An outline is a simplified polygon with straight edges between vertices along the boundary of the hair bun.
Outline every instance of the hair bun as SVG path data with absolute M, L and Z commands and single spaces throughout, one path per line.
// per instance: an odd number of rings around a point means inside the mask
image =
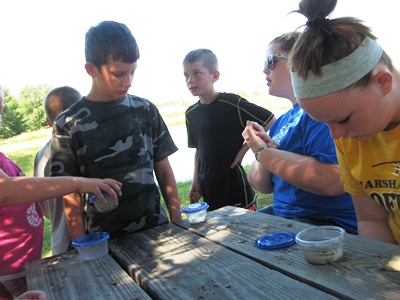
M 329 21 L 330 20 L 326 18 L 323 18 L 319 19 L 313 19 L 309 20 L 306 22 L 306 26 L 311 27 L 320 25 L 321 23 L 325 23 Z

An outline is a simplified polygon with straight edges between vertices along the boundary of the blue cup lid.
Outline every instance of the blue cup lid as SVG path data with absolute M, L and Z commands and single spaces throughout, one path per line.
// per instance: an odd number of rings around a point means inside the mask
M 89 198 L 89 202 L 93 202 L 92 203 L 101 200 L 94 194 Z M 102 190 L 102 194 L 106 199 L 109 195 L 109 194 L 103 191 Z
M 275 233 L 268 234 L 257 239 L 255 243 L 258 248 L 260 249 L 269 250 L 276 250 L 288 247 L 296 243 L 295 242 L 296 233 L 286 232 L 277 232 Z
M 94 194 L 90 197 L 89 198 L 89 202 L 93 202 L 92 203 L 101 200 Z M 109 195 L 107 192 L 103 191 L 101 191 L 103 196 L 106 198 L 110 196 Z M 118 187 L 121 188 L 121 187 L 122 186 Z
M 208 209 L 209 205 L 205 202 L 196 202 L 198 203 L 194 203 L 184 206 L 181 212 L 183 212 L 187 214 L 194 213 L 204 210 Z
M 102 242 L 108 239 L 110 235 L 106 232 L 93 232 L 79 237 L 73 241 L 72 245 L 76 247 L 85 247 L 94 245 Z

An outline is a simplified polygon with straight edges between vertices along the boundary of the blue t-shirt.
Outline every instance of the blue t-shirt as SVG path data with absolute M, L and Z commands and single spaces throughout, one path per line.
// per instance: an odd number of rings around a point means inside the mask
M 285 181 L 277 176 L 273 175 L 272 180 L 274 184 L 274 202 L 273 207 L 276 215 L 287 218 L 302 218 L 330 219 L 351 232 L 357 232 L 357 223 L 354 206 L 350 195 L 346 193 L 340 196 L 330 197 L 319 196 L 308 192 L 298 188 Z M 321 162 L 331 164 L 338 164 L 337 160 L 335 146 L 327 125 L 313 120 L 297 103 L 287 112 L 283 115 L 279 117 L 270 129 L 270 135 L 279 148 L 279 149 L 306 156 L 313 157 Z

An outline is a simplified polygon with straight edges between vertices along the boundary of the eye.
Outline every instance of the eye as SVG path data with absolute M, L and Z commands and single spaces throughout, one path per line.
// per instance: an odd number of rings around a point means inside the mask
M 347 123 L 349 119 L 349 117 L 345 118 L 344 120 L 340 121 L 338 121 L 339 126 L 340 125 L 343 125 Z
M 121 72 L 117 72 L 113 74 L 114 76 L 118 78 L 123 76 L 123 73 Z

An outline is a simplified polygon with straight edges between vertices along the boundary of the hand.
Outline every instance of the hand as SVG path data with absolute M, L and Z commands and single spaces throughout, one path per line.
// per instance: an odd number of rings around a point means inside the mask
M 48 299 L 46 293 L 42 291 L 36 290 L 38 291 L 28 291 L 22 294 L 13 300 L 46 300 Z
M 269 140 L 270 140 L 269 136 L 265 133 L 264 129 L 262 126 L 255 122 L 247 121 L 246 126 L 246 127 L 243 132 L 242 135 L 249 148 L 251 148 L 253 152 L 267 145 L 267 141 L 264 141 L 264 137 L 265 139 L 269 138 Z
M 193 182 L 191 187 L 188 196 L 189 194 L 190 203 L 195 203 L 199 201 L 203 196 L 201 189 L 200 184 L 195 184 Z
M 107 178 L 105 179 L 78 177 L 79 193 L 91 193 L 96 195 L 102 202 L 107 203 L 107 202 L 103 195 L 101 191 L 105 191 L 107 193 L 115 200 L 117 199 L 117 196 L 121 196 L 122 194 L 120 187 L 122 186 L 122 183 L 112 179 Z

